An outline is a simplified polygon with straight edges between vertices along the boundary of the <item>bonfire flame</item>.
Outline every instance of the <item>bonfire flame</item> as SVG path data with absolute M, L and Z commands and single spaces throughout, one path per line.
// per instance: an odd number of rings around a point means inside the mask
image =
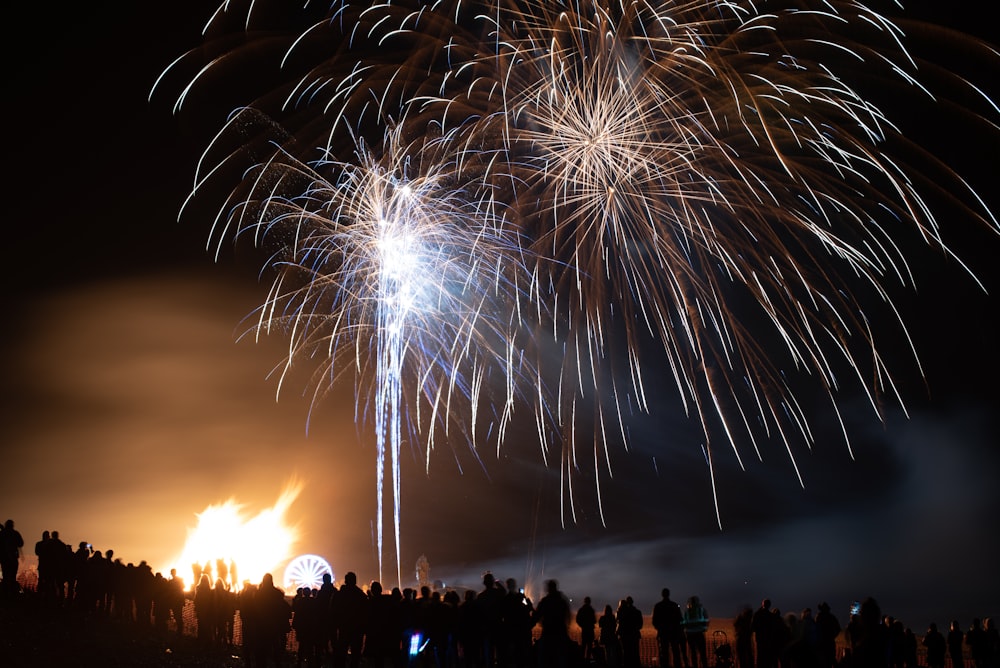
M 182 578 L 189 589 L 195 587 L 200 576 L 205 573 L 213 584 L 220 578 L 231 590 L 241 590 L 244 583 L 259 583 L 265 573 L 273 573 L 284 565 L 292 556 L 292 550 L 297 539 L 297 529 L 286 523 L 285 514 L 302 489 L 301 483 L 289 483 L 272 508 L 266 508 L 253 517 L 244 512 L 245 505 L 232 498 L 220 504 L 213 504 L 197 515 L 199 524 L 190 530 L 182 553 L 174 562 L 177 575 Z

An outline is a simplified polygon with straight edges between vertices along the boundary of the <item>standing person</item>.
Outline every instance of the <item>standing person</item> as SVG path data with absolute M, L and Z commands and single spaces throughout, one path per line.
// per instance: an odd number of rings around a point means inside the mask
M 153 606 L 155 583 L 155 578 L 152 567 L 143 559 L 133 570 L 130 585 L 132 589 L 132 598 L 134 605 L 136 619 L 140 625 L 148 627 L 152 624 Z
M 464 598 L 458 609 L 458 628 L 460 651 L 465 666 L 476 668 L 481 665 L 482 647 L 481 632 L 478 617 L 478 609 L 476 592 L 470 589 L 465 592 Z
M 596 613 L 591 603 L 591 598 L 587 596 L 578 610 L 575 617 L 576 624 L 580 629 L 583 658 L 585 662 L 589 662 L 593 660 L 593 648 L 595 640 L 595 627 L 597 623 L 597 618 Z
M 833 668 L 837 661 L 836 652 L 836 640 L 842 630 L 839 621 L 832 612 L 828 603 L 823 602 L 818 605 L 818 611 L 815 619 L 816 641 L 816 654 L 820 668 Z
M 167 582 L 168 587 L 167 604 L 173 617 L 177 634 L 179 636 L 183 636 L 184 630 L 184 619 L 183 614 L 186 600 L 184 582 L 177 574 L 176 568 L 171 568 L 170 573 L 170 577 Z
M 602 615 L 598 620 L 598 624 L 600 632 L 599 638 L 599 642 L 605 654 L 606 663 L 609 668 L 620 668 L 621 664 L 621 648 L 616 634 L 617 622 L 614 612 L 610 604 L 607 604 Z
M 233 647 L 235 638 L 235 624 L 238 605 L 236 594 L 230 590 L 225 580 L 218 578 L 214 587 L 216 624 L 217 622 L 217 640 L 225 647 Z
M 793 634 L 788 650 L 790 665 L 800 668 L 811 668 L 818 665 L 818 632 L 811 608 L 804 608 L 793 626 Z
M 903 647 L 904 651 L 903 660 L 906 668 L 916 668 L 918 665 L 917 651 L 918 645 L 918 641 L 917 637 L 910 627 L 905 627 L 903 635 L 904 639 Z
M 2 590 L 8 593 L 16 593 L 20 590 L 16 579 L 21 551 L 24 545 L 24 539 L 16 529 L 13 519 L 8 519 L 0 531 L 0 574 L 2 574 Z
M 987 660 L 987 665 L 991 668 L 997 668 L 1000 664 L 1000 629 L 998 629 L 992 617 L 988 617 L 983 620 L 984 635 Z
M 203 573 L 194 591 L 194 605 L 197 624 L 197 639 L 205 645 L 213 643 L 216 628 L 215 624 L 216 618 L 216 602 L 209 576 Z
M 444 664 L 445 668 L 454 668 L 458 665 L 459 657 L 458 647 L 459 625 L 459 607 L 461 603 L 461 598 L 456 590 L 448 588 L 442 598 L 445 612 L 444 620 L 447 636 Z M 529 659 L 532 639 L 530 627 L 526 632 L 527 642 L 524 648 L 524 666 Z M 520 643 L 515 642 L 515 662 L 517 652 L 520 651 Z M 530 604 L 530 600 L 525 597 L 526 607 Z M 530 622 L 530 616 L 529 621 L 525 623 L 526 627 Z
M 735 640 L 735 653 L 738 668 L 754 668 L 754 664 L 752 634 L 752 624 L 753 610 L 749 605 L 745 605 L 734 619 L 733 625 Z
M 296 657 L 296 666 L 300 667 L 304 664 L 321 666 L 322 658 L 319 643 L 320 633 L 323 622 L 323 611 L 320 607 L 322 601 L 316 596 L 317 592 L 307 587 L 299 587 L 291 603 L 292 609 L 292 627 L 298 647 Z
M 358 668 L 361 662 L 365 629 L 367 625 L 367 616 L 369 605 L 368 595 L 357 585 L 357 575 L 353 572 L 346 572 L 344 582 L 332 602 L 334 609 L 333 615 L 336 628 L 335 666 L 348 665 L 352 668 Z
M 502 614 L 502 602 L 505 592 L 497 583 L 494 575 L 487 571 L 483 577 L 484 588 L 478 594 L 476 598 L 476 610 L 479 627 L 479 637 L 481 653 L 481 665 L 491 668 L 497 663 L 497 647 L 500 637 Z
M 551 579 L 546 582 L 546 593 L 539 602 L 534 612 L 533 619 L 542 628 L 538 643 L 537 663 L 540 668 L 565 668 L 569 665 L 570 641 L 568 630 L 571 617 L 571 611 L 568 599 L 558 588 L 557 580 Z
M 317 643 L 320 648 L 320 654 L 324 659 L 332 655 L 333 643 L 335 628 L 332 620 L 333 610 L 333 601 L 337 593 L 337 589 L 333 582 L 332 573 L 327 572 L 322 575 L 322 582 L 317 593 L 317 606 L 320 610 L 320 626 Z M 235 562 L 230 568 L 231 574 L 235 566 Z
M 938 629 L 936 623 L 931 622 L 927 631 L 922 640 L 922 644 L 926 651 L 926 659 L 928 668 L 944 668 L 946 649 L 946 642 L 945 638 Z
M 635 607 L 634 602 L 631 596 L 627 596 L 620 604 L 617 612 L 618 632 L 621 648 L 622 664 L 624 668 L 639 668 L 640 664 L 639 649 L 643 619 L 641 611 Z
M 853 659 L 859 666 L 886 666 L 890 655 L 889 628 L 884 624 L 880 606 L 874 598 L 866 597 L 860 604 L 858 615 L 858 637 L 853 654 Z
M 971 626 L 965 635 L 965 643 L 968 647 L 971 660 L 975 668 L 986 668 L 987 661 L 986 640 L 986 636 L 979 618 L 973 618 Z
M 751 627 L 756 643 L 756 668 L 777 668 L 780 650 L 780 638 L 779 627 L 782 623 L 779 617 L 771 608 L 772 603 L 770 599 L 765 598 L 758 609 L 754 612 L 751 622 Z
M 41 539 L 35 543 L 34 550 L 37 560 L 37 592 L 42 595 L 43 600 L 50 598 L 50 594 L 54 593 L 51 583 L 51 572 L 52 566 L 50 560 L 50 555 L 51 539 L 49 530 L 42 531 Z
M 399 659 L 401 631 L 398 622 L 397 605 L 389 594 L 384 593 L 381 583 L 373 579 L 368 585 L 368 621 L 365 633 L 364 653 L 369 663 L 376 668 L 384 668 L 387 660 L 397 661 Z M 322 653 L 317 651 L 318 664 L 322 666 Z
M 661 600 L 654 605 L 652 616 L 652 624 L 656 631 L 659 657 L 659 665 L 663 668 L 669 668 L 672 656 L 674 668 L 682 668 L 682 648 L 684 637 L 682 626 L 683 616 L 679 605 L 670 598 L 670 592 L 669 588 L 662 588 L 661 593 Z
M 950 624 L 949 631 L 946 637 L 946 641 L 948 646 L 948 653 L 951 660 L 953 668 L 965 668 L 963 649 L 964 635 L 960 627 L 958 620 L 952 620 Z
M 71 598 L 67 588 L 72 586 L 73 574 L 72 558 L 73 554 L 72 548 L 62 541 L 58 530 L 52 530 L 51 535 L 50 548 L 51 576 L 50 580 L 57 599 L 60 603 Z
M 708 613 L 702 604 L 698 596 L 691 596 L 687 602 L 682 623 L 690 655 L 691 668 L 698 668 L 700 659 L 701 668 L 708 668 L 706 635 L 709 623 Z
M 254 668 L 267 668 L 271 663 L 277 668 L 284 663 L 286 643 L 292 615 L 291 605 L 286 601 L 284 593 L 273 584 L 273 576 L 266 572 L 259 585 L 249 590 L 241 607 L 241 616 L 245 609 L 248 616 L 244 628 L 244 635 L 250 632 L 249 645 L 254 657 Z
M 503 601 L 502 618 L 504 658 L 507 665 L 522 667 L 527 665 L 531 654 L 534 607 L 532 602 L 517 585 L 516 580 L 509 577 L 506 581 L 506 591 Z

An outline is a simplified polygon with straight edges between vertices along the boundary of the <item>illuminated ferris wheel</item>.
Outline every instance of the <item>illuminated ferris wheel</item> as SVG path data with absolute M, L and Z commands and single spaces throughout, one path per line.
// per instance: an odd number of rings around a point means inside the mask
M 298 589 L 304 587 L 312 589 L 319 589 L 323 581 L 323 575 L 329 574 L 333 581 L 333 571 L 327 562 L 320 555 L 306 554 L 295 557 L 284 569 L 284 585 L 286 593 L 292 594 Z

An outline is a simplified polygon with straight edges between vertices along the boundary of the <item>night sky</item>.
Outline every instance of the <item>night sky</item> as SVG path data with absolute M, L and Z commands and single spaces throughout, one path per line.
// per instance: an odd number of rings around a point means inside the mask
M 181 52 L 196 45 L 213 3 L 182 0 L 149 15 L 103 5 L 38 6 L 10 27 L 25 26 L 23 37 L 8 43 L 4 260 L 5 312 L 2 333 L 0 516 L 13 518 L 29 546 L 47 529 L 159 569 L 179 551 L 198 511 L 233 496 L 253 511 L 272 505 L 290 478 L 306 484 L 289 515 L 303 535 L 297 552 L 323 554 L 339 574 L 355 569 L 363 582 L 375 577 L 375 448 L 363 426 L 355 429 L 353 387 L 338 388 L 309 416 L 309 401 L 293 387 L 276 401 L 271 369 L 283 359 L 283 340 L 236 340 L 269 286 L 253 253 L 227 252 L 217 264 L 205 248 L 212 211 L 194 208 L 177 221 L 199 154 L 221 119 L 219 108 L 171 115 L 172 96 L 146 98 L 158 74 Z M 910 416 L 888 401 L 883 424 L 850 388 L 841 399 L 854 453 L 852 460 L 825 406 L 815 402 L 816 445 L 795 450 L 805 485 L 800 487 L 781 443 L 762 444 L 763 461 L 747 456 L 743 472 L 727 447 L 715 447 L 722 530 L 717 525 L 700 433 L 653 376 L 653 412 L 630 421 L 631 449 L 613 448 L 614 478 L 602 482 L 603 524 L 590 480 L 580 481 L 576 522 L 561 510 L 558 469 L 545 468 L 531 437 L 515 435 L 500 452 L 482 452 L 482 468 L 467 456 L 436 452 L 427 474 L 418 455 L 404 463 L 402 557 L 404 585 L 421 553 L 429 558 L 432 578 L 475 587 L 484 569 L 535 587 L 554 576 L 576 601 L 589 594 L 600 607 L 630 594 L 647 613 L 667 585 L 679 600 L 698 593 L 713 616 L 727 617 L 767 596 L 786 612 L 828 601 L 845 622 L 850 602 L 870 595 L 919 633 L 928 622 L 1000 615 L 1000 427 L 996 325 L 1000 239 L 954 211 L 940 214 L 945 238 L 988 288 L 984 294 L 958 265 L 908 239 L 917 289 L 897 288 L 893 295 L 913 333 L 926 379 L 903 363 L 898 379 Z M 1000 130 L 902 107 L 889 114 L 959 168 L 998 213 L 997 170 Z M 912 15 L 1000 41 L 972 2 L 912 3 Z M 998 71 L 971 68 L 1000 100 Z M 940 50 L 941 62 L 969 63 L 960 45 Z

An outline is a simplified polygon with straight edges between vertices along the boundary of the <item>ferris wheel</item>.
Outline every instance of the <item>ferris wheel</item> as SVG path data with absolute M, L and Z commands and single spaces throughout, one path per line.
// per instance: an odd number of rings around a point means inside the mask
M 284 569 L 284 585 L 286 593 L 290 594 L 302 587 L 317 589 L 322 585 L 324 574 L 329 574 L 333 581 L 333 572 L 329 564 L 321 556 L 310 554 L 306 554 L 295 557 Z

